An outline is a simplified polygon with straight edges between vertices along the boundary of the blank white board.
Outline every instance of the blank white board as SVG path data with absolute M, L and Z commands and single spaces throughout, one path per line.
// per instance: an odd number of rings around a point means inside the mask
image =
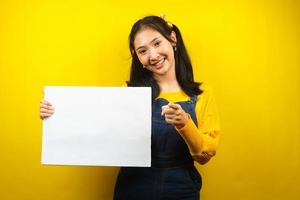
M 50 117 L 43 120 L 42 160 L 42 164 L 57 165 L 76 165 L 99 166 L 138 166 L 143 167 L 151 165 L 151 88 L 147 87 L 87 87 L 65 86 L 46 86 L 44 90 L 44 99 L 50 102 L 55 109 L 55 113 Z

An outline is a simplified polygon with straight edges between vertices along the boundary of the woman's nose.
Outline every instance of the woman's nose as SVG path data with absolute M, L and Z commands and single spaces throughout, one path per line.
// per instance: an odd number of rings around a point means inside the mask
M 150 57 L 149 55 L 150 61 L 153 61 L 154 59 L 154 61 L 158 59 L 159 57 L 159 53 L 154 49 L 155 50 L 150 50 Z

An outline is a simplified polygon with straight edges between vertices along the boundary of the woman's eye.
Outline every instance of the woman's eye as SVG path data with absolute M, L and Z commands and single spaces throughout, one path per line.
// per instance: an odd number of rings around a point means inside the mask
M 145 54 L 146 52 L 146 50 L 141 50 L 140 49 L 139 54 Z
M 154 46 L 159 46 L 160 42 L 161 41 L 158 41 L 154 43 Z

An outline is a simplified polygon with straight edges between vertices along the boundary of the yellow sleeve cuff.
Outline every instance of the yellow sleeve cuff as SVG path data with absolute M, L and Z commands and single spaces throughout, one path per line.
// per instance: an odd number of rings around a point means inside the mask
M 181 134 L 185 135 L 191 132 L 196 131 L 197 133 L 198 129 L 192 119 L 190 115 L 188 113 L 189 117 L 189 118 L 186 124 L 181 128 L 180 129 L 176 128 L 177 131 Z
M 186 142 L 192 155 L 201 153 L 201 151 L 203 147 L 204 137 L 203 139 L 203 134 L 200 133 L 198 129 L 193 120 L 192 120 L 190 116 L 189 119 L 185 125 L 185 126 L 179 129 L 176 128 L 176 129 Z
M 201 157 L 207 157 L 207 156 L 210 158 L 214 156 L 216 152 L 216 148 L 218 143 L 218 134 L 214 137 L 211 136 L 210 133 L 205 134 L 198 129 L 194 122 L 190 117 L 189 119 L 185 126 L 179 129 L 175 128 L 183 138 L 187 144 L 189 148 L 190 152 L 192 156 Z

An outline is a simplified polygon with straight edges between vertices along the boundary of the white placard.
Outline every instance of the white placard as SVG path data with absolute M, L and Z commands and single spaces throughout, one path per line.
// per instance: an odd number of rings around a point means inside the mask
M 55 109 L 55 113 L 50 117 L 43 120 L 42 162 L 42 164 L 57 165 L 76 165 L 99 166 L 139 166 L 143 167 L 151 165 L 151 88 L 147 87 L 86 87 L 64 86 L 46 86 L 44 90 L 45 100 L 49 101 Z

